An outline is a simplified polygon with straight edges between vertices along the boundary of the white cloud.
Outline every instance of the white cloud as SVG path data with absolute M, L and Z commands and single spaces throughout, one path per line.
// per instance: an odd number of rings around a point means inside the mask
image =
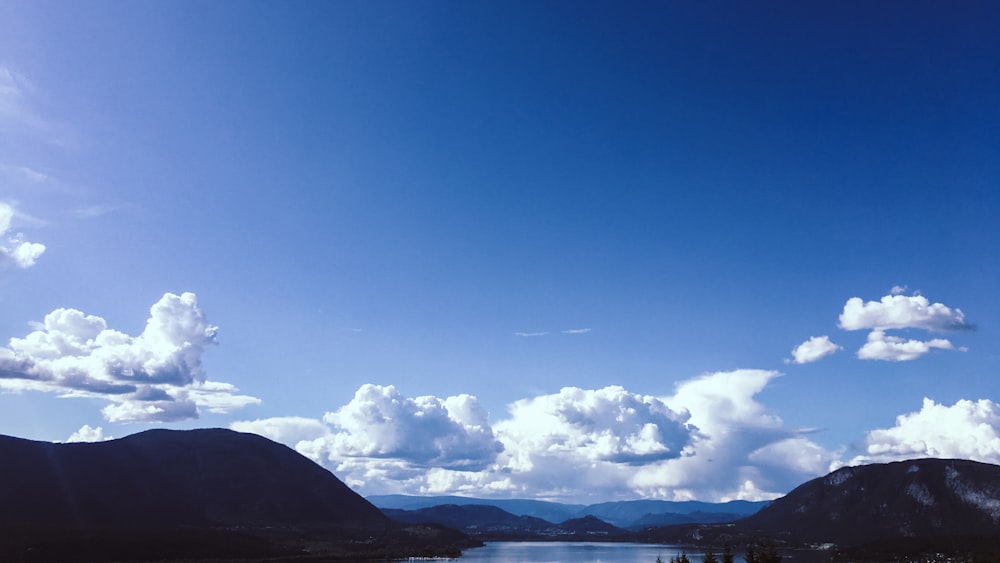
M 786 363 L 804 364 L 817 361 L 842 349 L 842 347 L 832 342 L 828 336 L 811 337 L 791 351 L 793 358 L 789 360 L 786 359 Z
M 592 329 L 588 328 L 579 328 L 575 329 L 569 329 L 561 331 L 564 334 L 585 334 L 591 332 Z
M 952 309 L 940 303 L 931 304 L 925 297 L 919 295 L 909 296 L 896 294 L 882 297 L 879 302 L 871 301 L 865 303 L 860 297 L 852 297 L 846 302 L 842 313 L 839 318 L 841 328 L 851 331 L 869 329 L 880 330 L 914 328 L 936 331 L 967 330 L 973 327 L 965 321 L 963 312 L 959 309 Z
M 104 435 L 103 428 L 99 426 L 95 428 L 88 425 L 84 425 L 78 430 L 69 436 L 66 441 L 67 443 L 86 442 L 98 442 L 113 439 L 112 437 Z
M 518 450 L 514 455 L 545 452 L 566 457 L 580 457 L 588 463 L 597 462 L 634 463 L 677 457 L 690 441 L 693 430 L 687 423 L 689 413 L 672 411 L 661 399 L 631 393 L 620 387 L 615 386 L 597 390 L 587 390 L 571 387 L 562 389 L 559 393 L 517 401 L 509 407 L 511 418 L 495 426 L 504 441 Z
M 15 209 L 8 203 L 0 202 L 0 263 L 7 259 L 13 260 L 14 264 L 21 268 L 27 268 L 33 266 L 35 262 L 44 252 L 47 248 L 43 244 L 26 241 L 22 233 L 10 234 L 11 223 L 15 215 Z
M 868 335 L 867 341 L 857 353 L 858 358 L 866 360 L 905 361 L 914 360 L 928 353 L 933 349 L 956 350 L 955 346 L 948 339 L 935 339 L 928 341 L 922 341 L 886 335 L 885 331 L 875 330 Z
M 0 347 L 0 389 L 15 392 L 27 390 L 54 392 L 64 396 L 99 397 L 113 402 L 101 411 L 109 421 L 169 421 L 198 417 L 200 407 L 210 412 L 228 412 L 260 401 L 253 397 L 236 395 L 237 389 L 230 384 L 206 380 L 200 359 L 208 348 L 215 345 L 217 328 L 208 323 L 193 293 L 178 295 L 167 293 L 150 309 L 150 316 L 142 333 L 134 337 L 108 328 L 105 319 L 73 309 L 58 309 L 48 314 L 39 329 L 22 338 L 11 338 L 7 347 Z
M 352 401 L 334 412 L 328 412 L 322 419 L 334 429 L 327 443 L 331 456 L 356 458 L 399 459 L 411 465 L 442 467 L 459 470 L 477 470 L 492 462 L 502 447 L 495 437 L 486 412 L 471 395 L 462 395 L 441 399 L 433 396 L 405 397 L 393 386 L 368 385 L 360 387 Z
M 919 411 L 898 416 L 894 428 L 870 430 L 863 444 L 863 455 L 856 457 L 851 463 L 884 462 L 926 457 L 970 459 L 1000 465 L 1000 405 L 989 400 L 960 400 L 950 407 L 924 397 L 922 406 Z
M 507 417 L 493 424 L 474 397 L 464 395 L 446 398 L 402 396 L 393 386 L 362 385 L 351 402 L 320 420 L 292 417 L 233 423 L 233 429 L 256 432 L 285 443 L 324 465 L 362 493 L 454 494 L 546 498 L 578 501 L 641 497 L 672 499 L 771 499 L 805 480 L 825 473 L 839 461 L 839 452 L 828 452 L 806 438 L 805 432 L 788 428 L 754 398 L 779 373 L 759 370 L 741 370 L 710 374 L 680 383 L 672 396 L 658 397 L 633 393 L 617 386 L 593 390 L 565 388 L 556 393 L 523 399 L 510 405 Z
M 775 498 L 805 480 L 825 473 L 839 456 L 833 452 L 827 452 L 804 437 L 805 431 L 786 428 L 780 418 L 754 398 L 772 381 L 781 375 L 777 372 L 761 370 L 736 370 L 710 374 L 680 383 L 676 393 L 666 401 L 674 408 L 684 408 L 693 413 L 690 422 L 699 428 L 699 434 L 692 447 L 693 455 L 670 461 L 659 467 L 644 468 L 636 477 L 636 482 L 644 486 L 644 495 L 682 500 L 686 498 L 717 500 L 736 499 L 757 500 Z M 798 455 L 814 457 L 821 452 L 822 462 L 807 466 L 782 464 Z M 767 455 L 768 446 L 783 442 L 781 459 Z
M 544 336 L 549 334 L 549 332 L 515 332 L 514 335 L 520 337 L 537 337 Z
M 908 288 L 904 285 L 895 285 L 891 288 L 890 293 L 892 295 L 898 295 L 902 294 L 906 292 Z

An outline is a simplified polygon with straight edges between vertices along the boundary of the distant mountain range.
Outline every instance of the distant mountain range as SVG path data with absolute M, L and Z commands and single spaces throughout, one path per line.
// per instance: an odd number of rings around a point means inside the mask
M 482 540 L 496 541 L 509 540 L 544 540 L 557 541 L 618 540 L 626 539 L 628 532 L 605 522 L 591 515 L 567 520 L 557 524 L 533 516 L 515 515 L 491 505 L 452 505 L 436 506 L 414 510 L 382 509 L 386 515 L 400 522 L 416 523 L 433 523 L 450 527 Z
M 381 509 L 417 510 L 444 505 L 485 505 L 499 508 L 513 515 L 539 518 L 551 524 L 588 516 L 593 516 L 618 528 L 635 529 L 651 526 L 684 523 L 707 523 L 730 522 L 756 513 L 769 502 L 730 501 L 725 503 L 711 503 L 695 501 L 680 502 L 655 500 L 616 501 L 590 505 L 573 504 L 521 499 L 488 499 L 452 496 L 432 496 L 424 497 L 401 495 L 373 495 L 366 498 Z

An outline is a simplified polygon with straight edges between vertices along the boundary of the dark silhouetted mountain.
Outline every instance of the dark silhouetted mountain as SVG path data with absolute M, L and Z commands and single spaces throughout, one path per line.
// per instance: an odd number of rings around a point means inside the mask
M 710 503 L 694 501 L 677 502 L 653 500 L 620 501 L 588 505 L 577 505 L 533 500 L 513 499 L 484 499 L 448 496 L 424 497 L 401 495 L 373 495 L 367 499 L 380 508 L 415 510 L 444 504 L 465 505 L 484 505 L 495 506 L 516 515 L 537 517 L 552 522 L 560 522 L 570 519 L 591 515 L 620 528 L 636 529 L 648 526 L 696 522 L 709 523 L 733 521 L 754 513 L 768 503 L 764 502 L 734 501 L 723 503 Z
M 579 536 L 601 536 L 614 537 L 622 535 L 625 531 L 608 523 L 603 521 L 592 515 L 588 515 L 583 517 L 568 520 L 559 524 L 557 528 L 568 534 Z
M 457 557 L 466 546 L 481 545 L 460 532 L 435 525 L 405 525 L 394 522 L 328 471 L 289 448 L 256 435 L 217 429 L 182 431 L 155 430 L 101 443 L 57 444 L 0 436 L 0 561 L 80 562 L 103 561 L 196 560 L 257 561 L 274 556 L 282 561 L 395 560 L 417 557 Z
M 682 525 L 646 529 L 638 534 L 640 540 L 662 542 L 738 543 L 765 537 L 788 545 L 831 544 L 841 547 L 862 548 L 847 555 L 847 559 L 864 560 L 872 553 L 885 554 L 904 549 L 914 553 L 927 546 L 953 553 L 963 545 L 980 551 L 982 543 L 998 546 L 1000 530 L 1000 466 L 965 460 L 920 459 L 907 461 L 843 468 L 803 484 L 753 515 L 733 523 L 717 525 Z
M 756 514 L 737 523 L 738 529 L 796 541 L 829 542 L 845 546 L 893 538 L 969 535 L 994 535 L 1000 532 L 1000 466 L 961 460 L 921 459 L 910 461 L 842 468 L 826 476 L 804 483 L 784 497 L 776 500 Z
M 386 515 L 395 520 L 408 523 L 432 523 L 451 527 L 477 537 L 485 536 L 493 538 L 502 537 L 519 537 L 538 534 L 553 525 L 549 522 L 535 517 L 514 515 L 495 506 L 481 505 L 461 505 L 447 504 L 413 510 L 383 509 Z
M 270 526 L 290 524 L 329 523 L 345 526 L 383 526 L 387 520 L 379 510 L 323 468 L 289 448 L 256 435 L 218 429 L 182 431 L 150 430 L 121 439 L 95 443 L 54 444 L 0 436 L 0 520 L 65 525 L 109 525 Z

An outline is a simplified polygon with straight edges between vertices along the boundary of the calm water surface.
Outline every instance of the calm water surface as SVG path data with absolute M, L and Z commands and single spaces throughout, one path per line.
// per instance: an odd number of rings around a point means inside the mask
M 673 545 L 621 543 L 571 542 L 488 542 L 485 547 L 466 550 L 457 563 L 640 563 L 655 563 L 658 556 L 665 563 L 682 552 L 686 552 L 691 563 L 702 563 L 704 554 L 698 549 Z M 796 551 L 783 552 L 783 563 L 814 563 L 827 560 L 829 553 L 817 551 Z M 735 561 L 743 563 L 743 553 L 739 550 L 734 557 Z
M 682 547 L 653 544 L 571 542 L 488 542 L 485 547 L 465 550 L 458 562 L 463 563 L 617 563 L 655 563 L 658 555 L 665 563 L 682 551 Z M 698 563 L 702 561 L 701 555 L 696 553 L 688 553 L 689 560 L 693 563 Z

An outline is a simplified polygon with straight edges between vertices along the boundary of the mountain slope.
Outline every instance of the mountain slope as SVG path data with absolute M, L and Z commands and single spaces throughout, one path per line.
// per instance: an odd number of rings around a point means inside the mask
M 898 538 L 917 537 L 995 535 L 1000 532 L 1000 466 L 962 460 L 921 459 L 902 462 L 842 468 L 824 477 L 807 482 L 753 515 L 736 523 L 735 528 L 743 533 L 765 535 L 796 541 L 825 542 L 847 545 Z
M 533 535 L 553 526 L 550 522 L 532 517 L 515 515 L 494 506 L 482 505 L 455 505 L 440 505 L 415 510 L 385 509 L 385 514 L 398 521 L 409 523 L 434 523 L 457 529 L 471 535 L 491 537 Z
M 151 430 L 117 440 L 97 443 L 54 444 L 0 436 L 0 521 L 66 525 L 112 525 L 153 526 L 174 525 L 213 526 L 333 523 L 342 526 L 383 526 L 388 521 L 381 512 L 326 470 L 287 447 L 258 436 L 219 429 L 183 431 Z

